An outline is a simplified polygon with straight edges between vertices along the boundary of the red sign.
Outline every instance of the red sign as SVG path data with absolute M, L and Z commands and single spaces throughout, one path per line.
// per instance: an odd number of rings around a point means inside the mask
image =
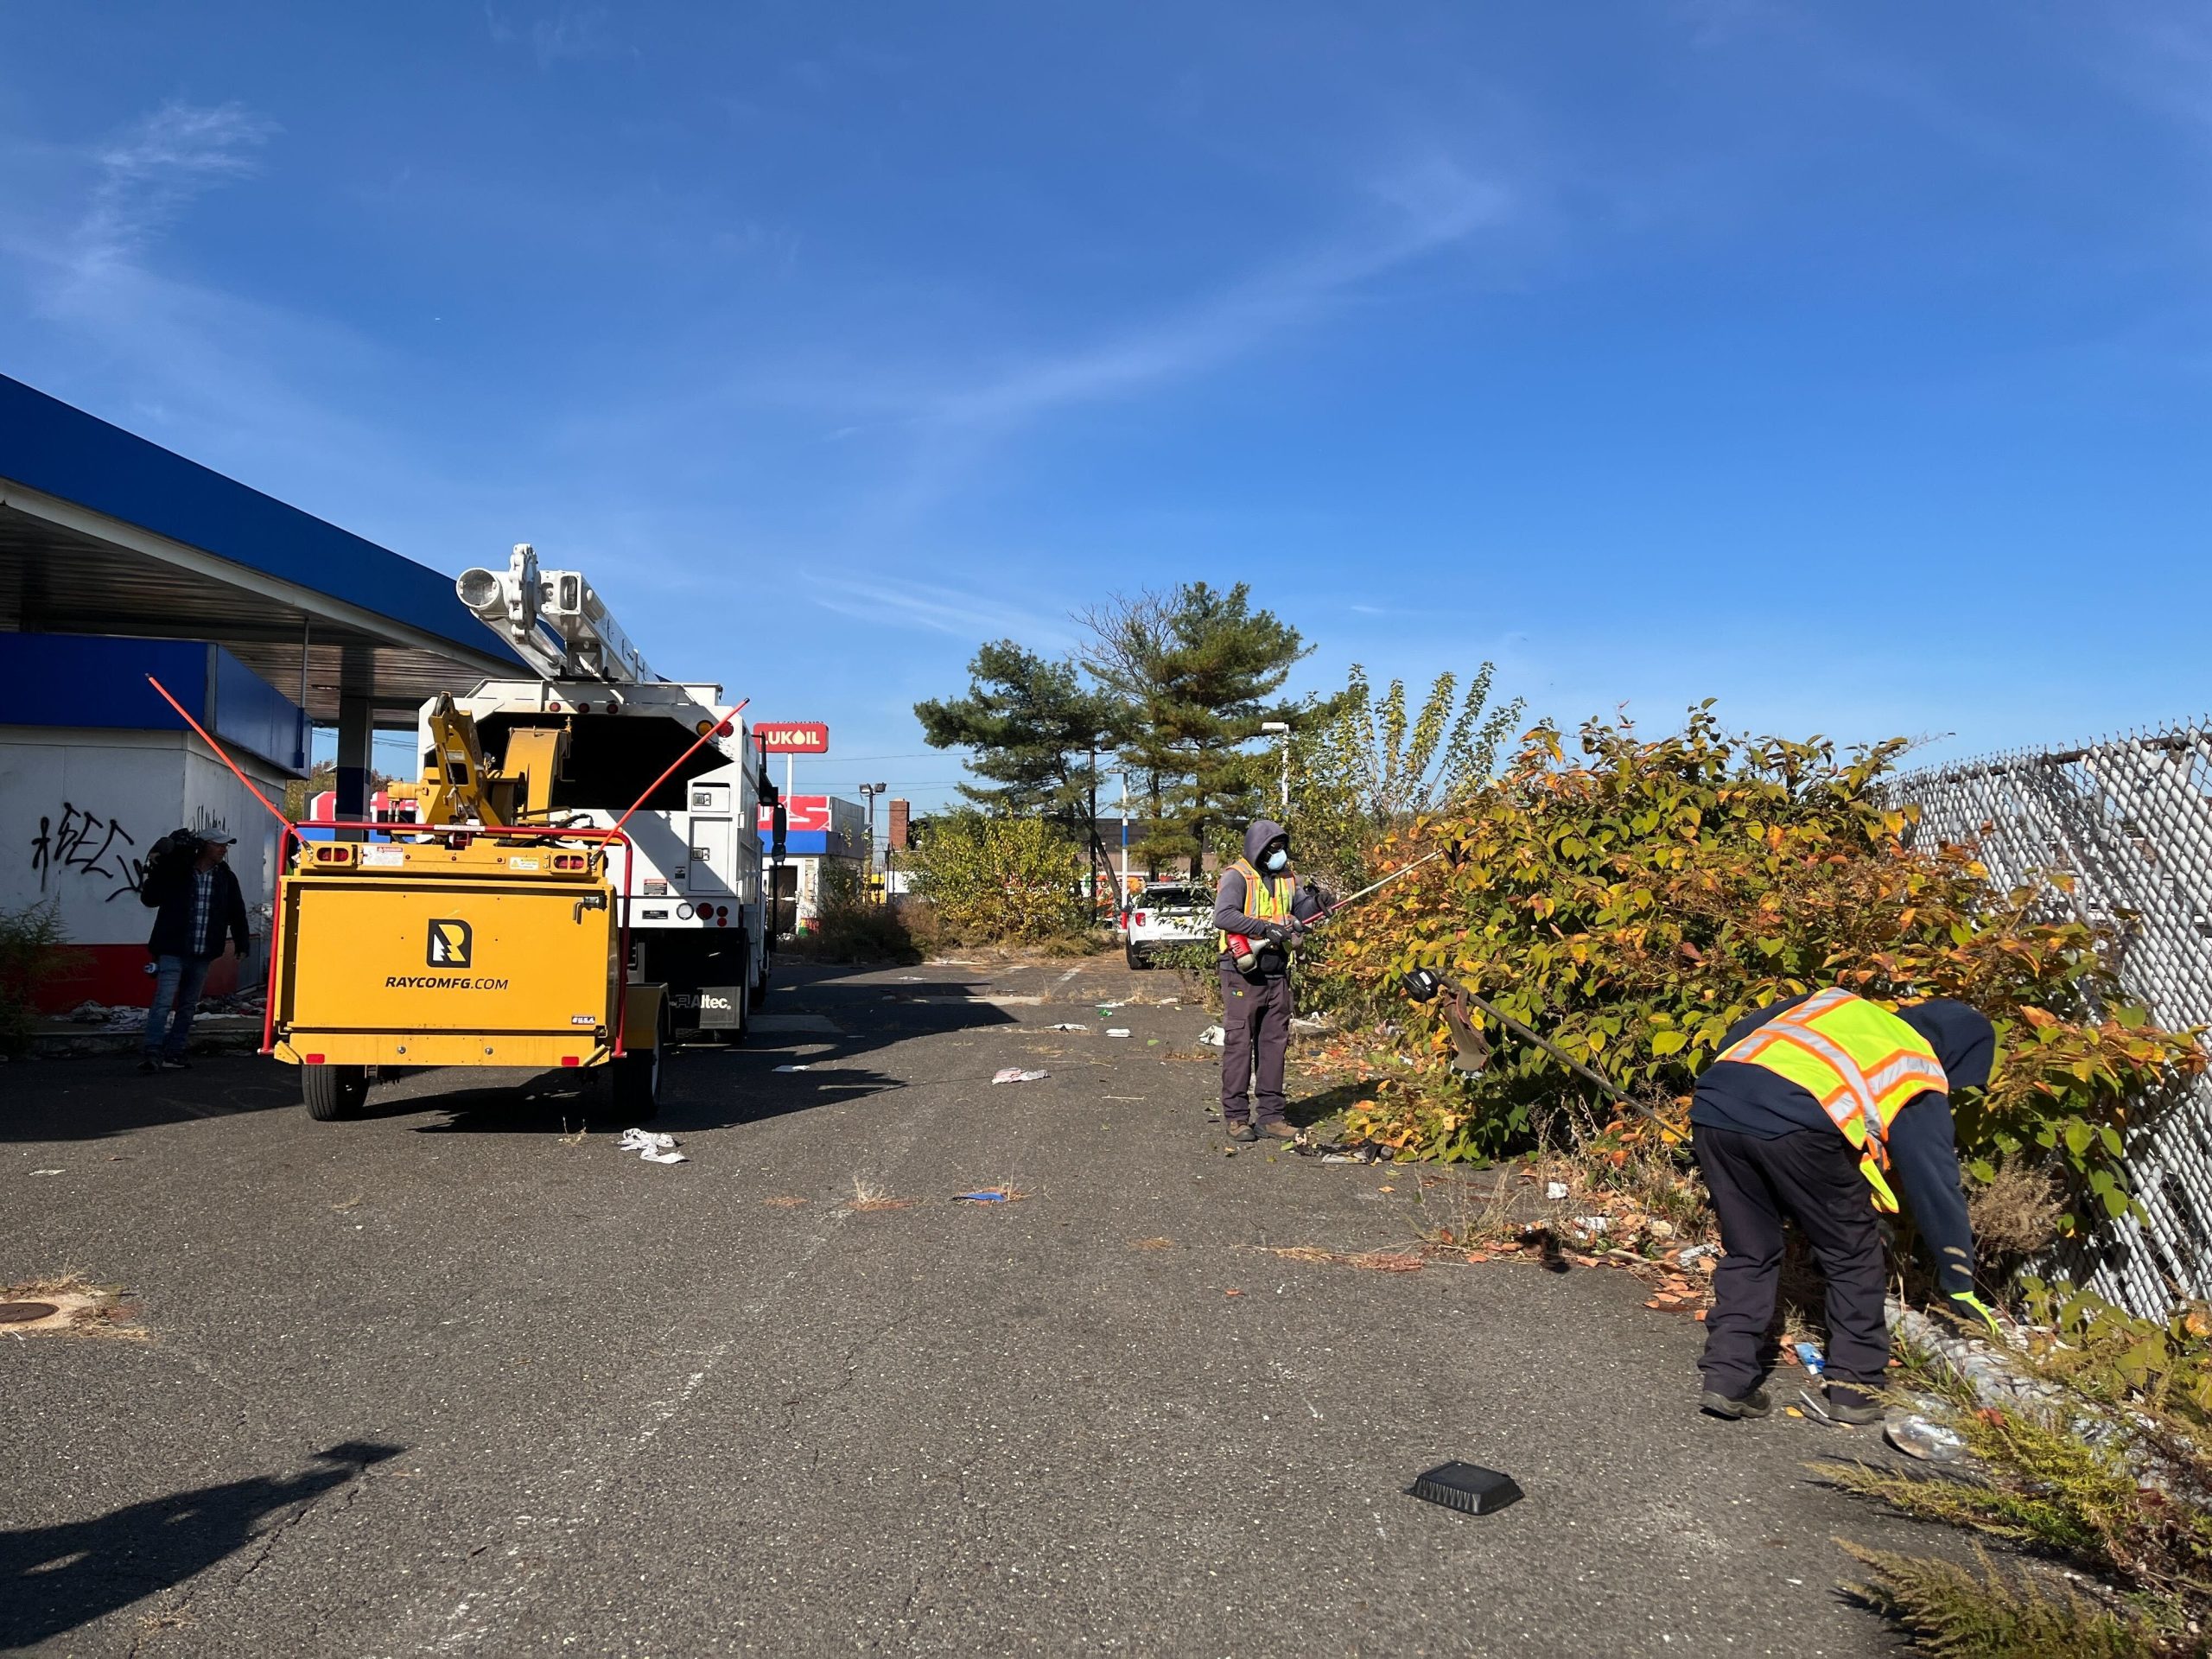
M 829 747 L 829 728 L 825 723 L 817 722 L 757 723 L 753 730 L 765 753 L 825 755 Z
M 791 834 L 826 831 L 832 828 L 830 798 L 827 796 L 792 796 L 783 797 L 787 831 Z M 764 806 L 760 810 L 759 826 L 764 835 L 772 831 L 772 808 Z

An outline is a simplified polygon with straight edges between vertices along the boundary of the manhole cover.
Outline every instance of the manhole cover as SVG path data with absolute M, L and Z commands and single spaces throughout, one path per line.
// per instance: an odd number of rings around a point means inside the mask
M 60 1311 L 55 1304 L 34 1301 L 0 1302 L 0 1325 L 25 1323 L 51 1317 Z

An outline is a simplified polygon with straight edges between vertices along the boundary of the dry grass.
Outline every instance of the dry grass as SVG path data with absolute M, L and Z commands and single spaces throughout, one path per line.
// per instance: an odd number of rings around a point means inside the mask
M 2038 1253 L 2056 1239 L 2058 1218 L 2064 1208 L 2061 1186 L 2054 1172 L 2000 1163 L 1992 1180 L 1973 1187 L 1968 1193 L 1968 1213 L 1977 1249 L 1986 1258 L 2026 1257 Z
M 1416 1251 L 1371 1251 L 1352 1252 L 1334 1251 L 1314 1246 L 1265 1247 L 1262 1252 L 1286 1259 L 1314 1263 L 1346 1266 L 1363 1270 L 1389 1273 L 1419 1272 L 1426 1264 L 1425 1254 Z
M 60 1273 L 0 1287 L 0 1300 L 51 1302 L 60 1308 L 62 1317 L 56 1322 L 28 1326 L 0 1327 L 0 1334 L 23 1338 L 42 1335 L 70 1335 L 134 1341 L 150 1341 L 150 1334 L 136 1323 L 135 1312 L 122 1287 L 95 1284 L 78 1270 L 65 1268 Z
M 789 1209 L 804 1206 L 810 1201 L 807 1198 L 793 1196 L 780 1196 L 764 1198 L 761 1203 L 767 1207 Z
M 844 1208 L 857 1212 L 873 1212 L 901 1209 L 911 1206 L 912 1199 L 889 1196 L 885 1190 L 856 1175 L 853 1184 L 853 1196 L 846 1203 Z
M 1177 1248 L 1173 1240 L 1165 1236 L 1154 1236 L 1147 1238 L 1131 1241 L 1129 1247 L 1135 1249 L 1155 1251 Z

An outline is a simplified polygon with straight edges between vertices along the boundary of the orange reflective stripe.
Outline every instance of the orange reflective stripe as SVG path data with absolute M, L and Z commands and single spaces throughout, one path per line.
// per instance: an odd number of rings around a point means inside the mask
M 1866 1077 L 1847 1050 L 1825 1035 L 1796 1023 L 1792 1013 L 1771 1023 L 1776 1026 L 1786 1026 L 1788 1029 L 1777 1034 L 1780 1040 L 1791 1043 L 1831 1068 L 1853 1096 L 1870 1136 L 1878 1141 L 1882 1133 L 1878 1109 Z M 1837 1116 L 1831 1108 L 1830 1117 Z M 1840 1128 L 1845 1120 L 1838 1119 Z

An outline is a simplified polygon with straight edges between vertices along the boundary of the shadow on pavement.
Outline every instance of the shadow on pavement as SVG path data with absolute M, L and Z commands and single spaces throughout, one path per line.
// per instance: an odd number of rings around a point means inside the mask
M 759 1011 L 771 1027 L 734 1046 L 698 1040 L 682 1042 L 664 1071 L 661 1111 L 652 1126 L 680 1135 L 741 1126 L 830 1104 L 900 1090 L 917 1082 L 856 1062 L 888 1046 L 938 1033 L 1018 1025 L 1018 1017 L 995 1003 L 970 997 L 975 981 L 955 976 L 906 976 L 895 985 L 859 977 L 897 964 L 839 967 L 810 963 L 795 969 L 805 977 L 781 983 Z M 445 1114 L 413 1126 L 416 1133 L 556 1134 L 626 1126 L 590 1076 L 550 1072 L 493 1084 L 474 1084 L 460 1071 L 447 1071 L 440 1090 L 396 1096 L 372 1090 L 365 1117 Z M 824 1029 L 776 1029 L 791 1017 L 822 1020 Z M 783 1065 L 804 1065 L 804 1071 L 779 1072 Z M 975 1080 L 988 1081 L 988 1067 Z
M 0 1067 L 0 1141 L 65 1141 L 98 1140 L 168 1124 L 300 1105 L 301 1091 L 294 1069 L 256 1055 L 194 1056 L 192 1070 L 141 1074 L 136 1057 L 102 1056 L 13 1062 Z
M 69 1630 L 185 1580 L 251 1542 L 261 1519 L 286 1506 L 308 1503 L 358 1477 L 366 1467 L 400 1454 L 400 1446 L 350 1441 L 315 1455 L 318 1467 L 286 1478 L 259 1478 L 194 1490 L 122 1508 L 94 1520 L 0 1533 L 0 1648 L 22 1647 Z
M 891 981 L 867 978 L 901 964 L 851 966 L 791 963 L 760 1011 L 773 1025 L 793 1014 L 823 1017 L 831 1030 L 762 1031 L 744 1046 L 682 1045 L 664 1075 L 662 1126 L 679 1133 L 736 1126 L 906 1086 L 904 1079 L 855 1062 L 887 1046 L 938 1033 L 1019 1025 L 1017 1014 L 974 995 L 982 976 L 944 968 Z M 191 1071 L 141 1075 L 132 1057 L 100 1057 L 12 1064 L 0 1069 L 0 1141 L 63 1141 L 103 1138 L 200 1118 L 302 1107 L 297 1070 L 257 1054 L 197 1058 Z M 486 1077 L 458 1068 L 444 1070 L 433 1084 L 404 1086 L 424 1071 L 386 1072 L 371 1091 L 361 1115 L 365 1120 L 416 1118 L 415 1133 L 558 1134 L 610 1127 L 616 1120 L 594 1075 L 556 1071 Z M 805 1073 L 778 1073 L 776 1065 L 806 1063 Z

